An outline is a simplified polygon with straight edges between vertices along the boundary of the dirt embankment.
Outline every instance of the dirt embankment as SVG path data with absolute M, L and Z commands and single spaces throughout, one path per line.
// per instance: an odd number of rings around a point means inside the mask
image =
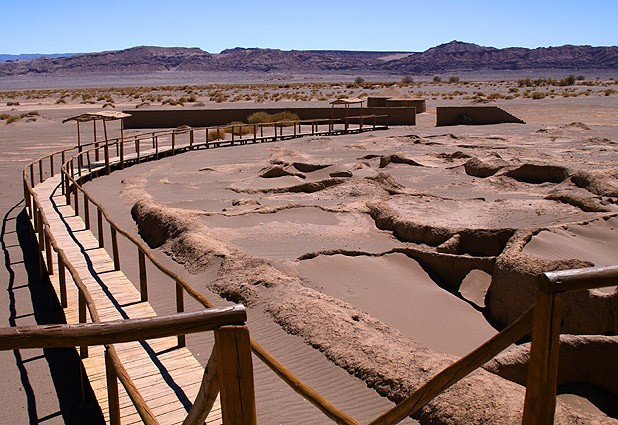
M 392 400 L 400 401 L 430 377 L 454 361 L 455 357 L 436 353 L 407 338 L 396 330 L 348 304 L 303 286 L 298 279 L 279 270 L 266 260 L 254 258 L 227 246 L 210 235 L 207 230 L 189 214 L 167 208 L 146 199 L 136 203 L 132 211 L 142 237 L 154 247 L 159 245 L 177 261 L 194 271 L 213 266 L 217 268 L 216 278 L 208 284 L 211 289 L 232 300 L 243 302 L 250 306 L 259 304 L 288 332 L 302 336 L 306 342 L 323 352 L 329 359 Z M 479 370 L 438 397 L 424 408 L 419 416 L 422 422 L 440 424 L 465 423 L 516 423 L 520 421 L 524 392 L 522 387 L 487 371 Z M 607 418 L 576 411 L 558 403 L 556 423 L 603 423 Z

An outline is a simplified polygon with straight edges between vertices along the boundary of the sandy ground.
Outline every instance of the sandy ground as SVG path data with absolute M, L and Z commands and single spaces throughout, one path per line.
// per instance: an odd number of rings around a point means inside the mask
M 597 265 L 615 264 L 618 259 L 616 220 L 618 194 L 593 192 L 570 182 L 526 181 L 505 174 L 525 164 L 553 165 L 573 172 L 600 173 L 610 188 L 616 187 L 617 96 L 595 96 L 533 100 L 520 98 L 498 103 L 529 123 L 525 125 L 435 128 L 435 106 L 470 103 L 463 99 L 428 101 L 429 113 L 418 115 L 418 126 L 356 136 L 308 138 L 278 143 L 192 153 L 130 168 L 90 183 L 89 188 L 125 227 L 138 232 L 129 212 L 137 199 L 135 187 L 166 207 L 189 211 L 210 239 L 248 259 L 265 262 L 278 274 L 324 296 L 325 305 L 343 303 L 403 339 L 429 356 L 447 360 L 465 354 L 495 333 L 501 323 L 485 304 L 492 271 L 476 269 L 449 280 L 413 253 L 420 251 L 437 252 L 452 249 L 443 244 L 455 236 L 461 238 L 452 255 L 496 259 L 504 245 L 496 239 L 474 239 L 480 230 L 495 234 L 505 231 L 539 229 L 522 250 L 527 255 L 547 261 L 574 258 Z M 8 325 L 41 322 L 31 314 L 33 283 L 21 261 L 27 245 L 16 237 L 21 194 L 20 173 L 26 160 L 70 143 L 75 128 L 58 122 L 87 108 L 100 111 L 100 105 L 54 104 L 54 97 L 35 103 L 22 98 L 19 106 L 5 110 L 29 111 L 35 104 L 41 115 L 33 123 L 23 119 L 0 128 L 2 148 L 2 200 L 5 211 L 5 270 L 9 298 L 2 300 L 2 322 Z M 329 326 L 323 326 L 323 336 L 311 336 L 293 320 L 303 317 L 300 311 L 289 323 L 269 302 L 281 293 L 259 289 L 260 299 L 249 307 L 250 327 L 253 336 L 341 408 L 364 422 L 386 409 L 391 403 L 366 385 L 380 386 L 352 376 L 355 366 L 342 364 L 328 340 Z M 9 383 L 3 397 L 0 421 L 10 418 L 22 423 L 35 418 L 70 423 L 68 408 L 57 405 L 62 391 L 53 379 L 53 366 L 48 357 L 28 351 L 26 362 L 13 353 L 2 353 L 2 367 Z M 323 423 L 322 416 L 255 361 L 260 423 L 311 423 Z M 174 251 L 168 246 L 154 253 L 213 299 L 218 272 L 217 266 L 184 269 L 166 255 Z M 173 291 L 155 278 L 152 291 L 155 308 L 161 313 L 171 312 Z M 495 175 L 485 178 L 470 175 L 465 164 L 473 158 L 503 167 Z M 310 182 L 319 183 L 332 178 L 342 179 L 336 185 L 313 193 L 291 193 L 288 188 Z M 189 338 L 189 347 L 202 360 L 209 351 L 209 339 Z M 270 167 L 278 165 L 301 176 L 259 177 Z M 575 397 L 570 406 L 580 403 L 596 415 L 603 415 L 582 398 Z M 315 171 L 300 171 L 293 163 L 327 166 Z M 579 198 L 599 208 L 585 212 Z M 343 171 L 351 172 L 352 177 L 331 177 Z M 556 202 L 556 194 L 572 202 Z M 382 389 L 382 393 L 397 398 L 395 393 Z M 417 229 L 430 229 L 420 237 Z

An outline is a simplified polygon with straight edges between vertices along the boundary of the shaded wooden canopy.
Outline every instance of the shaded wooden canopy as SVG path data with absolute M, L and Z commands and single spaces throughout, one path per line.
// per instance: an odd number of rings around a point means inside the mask
M 340 98 L 342 99 L 337 99 L 331 102 L 330 101 L 331 105 L 345 104 L 346 105 L 362 103 L 364 102 L 364 100 L 359 98 Z
M 65 119 L 63 123 L 70 121 L 85 122 L 97 120 L 109 121 L 121 119 L 132 116 L 131 115 L 123 112 L 115 111 L 101 111 L 97 112 L 86 113 Z

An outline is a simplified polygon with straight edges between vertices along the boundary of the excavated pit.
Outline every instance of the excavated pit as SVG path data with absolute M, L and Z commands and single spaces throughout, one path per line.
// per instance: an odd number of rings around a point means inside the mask
M 399 400 L 444 366 L 473 349 L 520 315 L 533 301 L 538 278 L 543 271 L 618 263 L 618 211 L 612 189 L 617 186 L 614 155 L 573 154 L 579 144 L 579 128 L 570 139 L 565 127 L 558 142 L 546 132 L 531 131 L 524 135 L 492 136 L 440 135 L 428 137 L 400 134 L 301 139 L 272 144 L 197 152 L 157 162 L 144 175 L 125 179 L 123 196 L 135 204 L 132 211 L 141 236 L 153 247 L 160 247 L 193 274 L 211 268 L 217 277 L 206 284 L 209 289 L 229 299 L 262 308 L 285 331 L 300 336 L 333 362 L 392 400 Z M 520 420 L 523 392 L 520 379 L 489 367 L 470 376 L 430 403 L 417 418 L 423 423 L 511 423 Z M 606 334 L 615 334 L 618 292 L 613 288 L 603 291 L 588 291 L 567 296 L 566 332 L 593 335 L 615 349 L 616 341 Z M 606 423 L 613 420 L 600 411 L 584 412 L 572 404 L 559 403 L 556 423 Z M 605 384 L 591 378 L 589 384 L 601 387 Z M 491 149 L 500 151 L 500 155 L 487 155 Z M 570 377 L 561 384 L 574 384 Z M 614 395 L 616 388 L 603 388 Z

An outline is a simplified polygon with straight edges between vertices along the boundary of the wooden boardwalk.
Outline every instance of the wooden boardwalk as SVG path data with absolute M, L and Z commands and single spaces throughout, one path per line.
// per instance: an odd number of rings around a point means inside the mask
M 106 321 L 157 316 L 148 302 L 141 302 L 140 293 L 121 271 L 115 271 L 113 261 L 91 232 L 87 230 L 83 221 L 66 202 L 60 188 L 60 176 L 56 175 L 37 185 L 35 190 L 57 243 L 77 270 L 95 302 L 101 321 Z M 198 392 L 204 370 L 187 348 L 177 348 L 177 340 L 174 336 L 147 341 L 115 344 L 119 358 L 144 399 L 161 424 L 171 424 L 182 423 Z M 87 374 L 105 418 L 109 422 L 104 354 L 103 346 L 92 346 L 83 362 Z M 68 307 L 64 309 L 67 324 L 79 323 L 78 308 L 78 290 L 66 272 Z M 121 384 L 119 384 L 121 424 L 141 423 L 141 419 Z M 208 425 L 222 423 L 220 402 L 218 398 L 207 420 Z M 58 272 L 49 276 L 60 300 Z M 53 255 L 53 268 L 57 270 L 57 258 Z

